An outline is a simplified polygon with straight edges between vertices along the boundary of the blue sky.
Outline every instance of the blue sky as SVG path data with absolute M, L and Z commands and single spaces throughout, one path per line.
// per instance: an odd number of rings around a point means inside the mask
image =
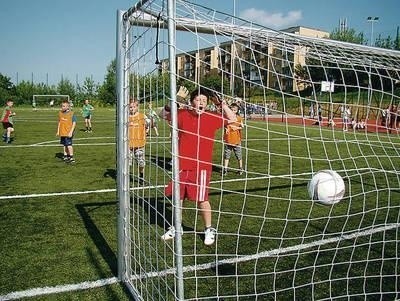
M 69 79 L 72 83 L 81 82 L 87 77 L 91 77 L 97 82 L 102 83 L 107 67 L 115 55 L 116 9 L 127 9 L 137 1 L 116 0 L 13 0 L 0 2 L 0 73 L 9 77 L 15 83 L 22 80 L 32 80 L 52 84 L 58 82 L 62 76 Z M 374 24 L 374 38 L 380 34 L 384 37 L 395 36 L 397 26 L 400 26 L 399 7 L 399 0 L 368 1 L 364 0 L 305 0 L 301 1 L 289 0 L 193 0 L 193 2 L 245 18 L 271 28 L 280 29 L 298 25 L 321 29 L 330 32 L 339 25 L 339 19 L 346 18 L 348 26 L 369 37 L 371 32 L 371 24 L 366 21 L 367 16 L 379 16 L 379 21 Z

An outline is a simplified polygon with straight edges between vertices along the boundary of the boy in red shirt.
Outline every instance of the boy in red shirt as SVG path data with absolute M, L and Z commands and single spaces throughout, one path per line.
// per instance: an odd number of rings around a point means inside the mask
M 13 121 L 13 116 L 17 115 L 12 111 L 13 104 L 13 100 L 7 100 L 6 105 L 2 114 L 1 121 L 3 125 L 4 131 L 3 135 L 2 137 L 4 142 L 9 143 L 7 144 L 11 143 L 11 133 L 14 132 Z
M 179 167 L 180 196 L 182 201 L 185 199 L 196 202 L 205 227 L 205 234 L 204 245 L 211 245 L 215 242 L 216 229 L 212 228 L 212 220 L 211 207 L 208 199 L 209 185 L 212 169 L 212 160 L 214 140 L 216 131 L 228 123 L 236 121 L 236 114 L 227 106 L 225 102 L 221 102 L 218 97 L 214 96 L 210 98 L 221 110 L 223 114 L 219 113 L 214 113 L 206 111 L 209 97 L 209 93 L 202 89 L 195 89 L 190 96 L 190 105 L 177 111 L 178 131 Z M 175 230 L 172 225 L 167 232 L 162 236 L 162 240 L 169 240 L 175 238 Z M 173 184 L 172 180 L 168 185 L 165 190 L 166 195 L 172 195 Z M 168 120 L 171 120 L 169 112 L 163 111 L 161 116 Z
M 244 126 L 242 117 L 238 115 L 239 110 L 239 106 L 236 104 L 232 104 L 231 109 L 237 116 L 237 122 L 230 123 L 225 126 L 224 137 L 224 162 L 223 175 L 227 175 L 228 169 L 229 160 L 233 151 L 238 161 L 239 167 L 239 172 L 238 170 L 239 175 L 242 175 L 244 171 L 243 168 L 243 164 L 241 146 L 242 134 L 242 130 Z

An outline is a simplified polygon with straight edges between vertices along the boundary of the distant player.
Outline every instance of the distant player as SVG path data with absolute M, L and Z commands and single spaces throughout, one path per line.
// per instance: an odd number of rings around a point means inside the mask
M 56 136 L 60 136 L 60 144 L 64 145 L 63 152 L 64 154 L 63 158 L 64 162 L 69 163 L 75 163 L 73 148 L 72 143 L 74 132 L 76 125 L 77 119 L 73 112 L 70 108 L 70 104 L 68 100 L 64 100 L 61 105 L 61 109 L 58 115 L 59 118 L 57 132 Z
M 86 130 L 84 131 L 90 133 L 92 132 L 92 126 L 91 122 L 92 112 L 94 109 L 95 108 L 91 105 L 89 100 L 87 98 L 84 102 L 82 109 L 82 117 L 84 118 L 85 126 Z
M 9 144 L 12 142 L 11 135 L 14 131 L 14 125 L 13 118 L 16 114 L 16 113 L 12 111 L 13 104 L 13 100 L 6 100 L 6 105 L 4 109 L 1 117 L 1 121 L 3 126 L 4 132 L 2 136 L 4 142 L 8 143 Z
M 244 171 L 243 167 L 242 152 L 241 146 L 242 134 L 242 130 L 244 126 L 242 117 L 238 114 L 239 112 L 239 106 L 235 103 L 230 106 L 233 113 L 236 113 L 237 121 L 226 125 L 224 131 L 224 162 L 223 175 L 227 175 L 229 162 L 232 152 L 234 153 L 238 161 L 239 169 L 238 174 L 242 175 Z
M 152 103 L 150 102 L 148 103 L 147 118 L 149 122 L 148 131 L 148 132 L 152 129 L 154 129 L 156 136 L 159 136 L 158 127 L 159 116 L 158 115 L 152 107 Z

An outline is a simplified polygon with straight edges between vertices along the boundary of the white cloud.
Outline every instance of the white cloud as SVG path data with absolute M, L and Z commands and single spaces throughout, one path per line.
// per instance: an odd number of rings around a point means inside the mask
M 289 26 L 298 25 L 298 21 L 303 18 L 302 11 L 298 10 L 290 11 L 285 15 L 284 13 L 270 13 L 270 12 L 253 8 L 251 8 L 243 11 L 240 15 L 240 17 L 249 21 L 253 21 L 255 23 L 271 28 L 278 29 L 282 29 Z

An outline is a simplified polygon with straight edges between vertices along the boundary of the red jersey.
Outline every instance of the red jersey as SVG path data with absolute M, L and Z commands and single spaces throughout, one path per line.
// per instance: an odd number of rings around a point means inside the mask
M 216 131 L 224 126 L 224 120 L 222 115 L 208 112 L 205 112 L 199 115 L 187 109 L 178 110 L 178 121 L 179 168 L 182 170 L 211 169 L 212 165 L 213 148 Z
M 13 123 L 13 114 L 10 106 L 6 106 L 4 110 L 1 118 L 1 122 L 6 123 L 14 124 Z

